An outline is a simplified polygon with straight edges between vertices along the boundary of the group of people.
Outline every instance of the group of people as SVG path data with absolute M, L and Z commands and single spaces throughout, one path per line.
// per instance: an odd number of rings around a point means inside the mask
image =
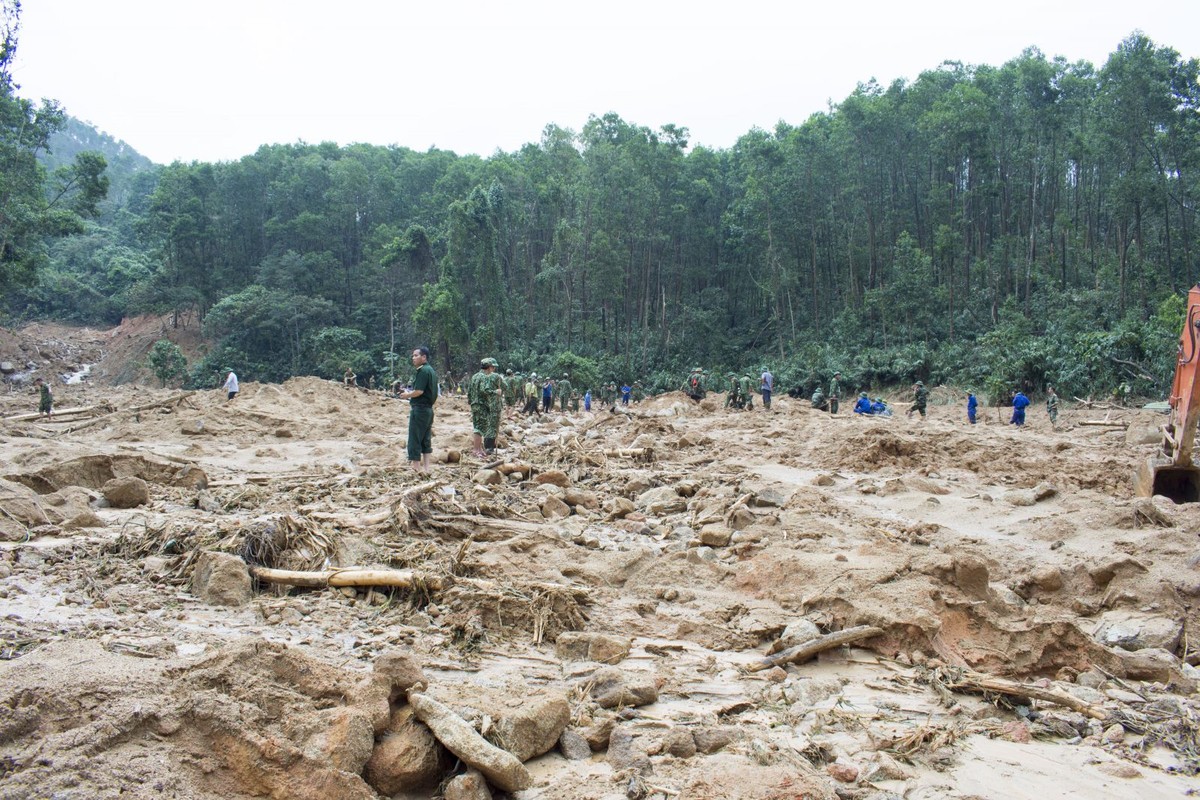
M 736 372 L 731 371 L 726 374 L 724 387 L 718 386 L 717 377 L 698 367 L 694 367 L 684 381 L 680 390 L 696 402 L 703 400 L 708 391 L 716 391 L 723 387 L 726 392 L 725 409 L 752 410 L 755 391 L 761 396 L 762 407 L 766 410 L 770 410 L 775 380 L 773 375 L 765 365 L 761 370 L 756 386 L 748 371 L 739 377 Z

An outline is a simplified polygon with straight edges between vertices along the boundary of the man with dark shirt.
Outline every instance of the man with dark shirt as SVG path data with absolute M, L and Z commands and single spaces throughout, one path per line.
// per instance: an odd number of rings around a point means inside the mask
M 399 394 L 399 398 L 410 400 L 410 411 L 407 450 L 408 459 L 414 470 L 421 472 L 428 472 L 431 465 L 432 443 L 433 406 L 438 394 L 436 373 L 428 364 L 430 349 L 421 345 L 412 352 L 411 360 L 416 371 L 412 379 L 411 386 Z

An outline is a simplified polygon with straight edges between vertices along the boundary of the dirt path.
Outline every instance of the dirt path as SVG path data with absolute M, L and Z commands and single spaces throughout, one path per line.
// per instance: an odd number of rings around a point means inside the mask
M 398 662 L 420 669 L 429 693 L 525 763 L 529 786 L 506 796 L 532 798 L 1168 798 L 1200 791 L 1193 618 L 1200 587 L 1200 508 L 1132 499 L 1127 475 L 1152 445 L 1126 444 L 1126 433 L 1078 425 L 1098 412 L 1067 408 L 1055 431 L 1035 412 L 1025 431 L 994 423 L 968 426 L 948 407 L 933 406 L 927 422 L 831 417 L 783 397 L 770 412 L 734 413 L 672 393 L 620 411 L 505 421 L 503 461 L 530 467 L 504 476 L 469 460 L 439 464 L 428 481 L 403 464 L 407 405 L 378 394 L 302 377 L 276 387 L 245 383 L 240 397 L 98 384 L 62 387 L 58 404 L 106 402 L 117 410 L 81 430 L 62 422 L 5 424 L 0 436 L 0 797 L 468 797 L 451 778 L 465 769 L 408 716 Z M 204 554 L 233 554 L 255 564 L 295 570 L 351 566 L 417 571 L 414 588 L 287 590 L 249 583 L 244 562 Z M 859 625 L 876 626 L 883 634 L 801 664 L 752 671 L 770 649 Z M 462 398 L 446 397 L 438 405 L 434 447 L 469 452 L 469 418 Z M 1059 692 L 1076 706 L 961 688 L 980 676 L 1026 683 L 1030 692 Z M 122 509 L 104 497 L 133 477 L 145 482 L 149 502 Z M 36 399 L 20 391 L 0 395 L 0 416 L 25 412 Z M 1154 419 L 1119 411 L 1138 432 Z M 121 410 L 171 400 L 146 412 Z

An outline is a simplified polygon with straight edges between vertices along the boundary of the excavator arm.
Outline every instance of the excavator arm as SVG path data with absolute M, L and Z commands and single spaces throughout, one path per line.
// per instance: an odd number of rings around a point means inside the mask
M 1193 465 L 1193 453 L 1197 424 L 1200 419 L 1200 285 L 1196 285 L 1188 294 L 1186 319 L 1180 336 L 1175 374 L 1169 399 L 1169 418 L 1163 429 L 1164 434 L 1160 451 L 1140 466 L 1135 475 L 1135 495 L 1147 497 L 1157 494 L 1166 496 L 1177 502 L 1200 502 L 1200 470 Z

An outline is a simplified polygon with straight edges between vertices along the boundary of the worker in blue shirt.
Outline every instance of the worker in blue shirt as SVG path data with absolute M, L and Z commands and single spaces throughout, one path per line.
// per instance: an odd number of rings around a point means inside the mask
M 978 401 L 975 395 L 969 391 L 967 401 L 967 414 L 970 424 L 976 424 L 977 410 Z
M 1014 392 L 1012 401 L 1013 413 L 1011 423 L 1018 426 L 1023 426 L 1025 423 L 1025 409 L 1029 406 L 1030 402 L 1028 398 L 1019 390 Z

